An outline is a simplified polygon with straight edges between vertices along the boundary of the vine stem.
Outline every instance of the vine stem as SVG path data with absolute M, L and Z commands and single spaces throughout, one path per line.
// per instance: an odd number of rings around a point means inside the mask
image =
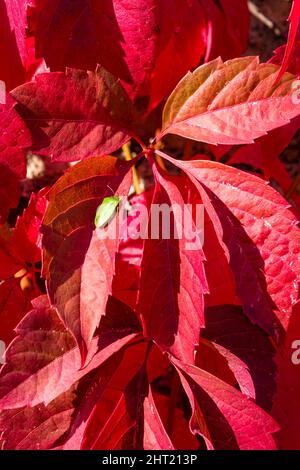
M 156 154 L 156 160 L 161 169 L 164 169 L 162 170 L 167 171 L 166 168 L 165 164 L 161 156 Z
M 159 139 L 160 133 L 161 135 L 161 130 L 159 129 L 156 130 L 154 148 L 156 150 L 161 150 L 164 148 L 164 144 Z M 162 170 L 167 171 L 164 161 L 160 155 L 156 154 L 156 160 L 158 164 Z
M 133 184 L 136 194 L 141 194 L 142 191 L 140 187 L 139 179 L 137 171 L 134 165 L 132 168 L 133 182 Z M 128 143 L 127 143 L 122 146 L 122 150 L 126 161 L 130 161 L 133 159 L 130 148 L 130 144 Z
M 133 134 L 131 134 L 134 140 L 140 145 L 143 150 L 143 151 L 147 150 L 147 146 L 145 144 L 137 135 Z

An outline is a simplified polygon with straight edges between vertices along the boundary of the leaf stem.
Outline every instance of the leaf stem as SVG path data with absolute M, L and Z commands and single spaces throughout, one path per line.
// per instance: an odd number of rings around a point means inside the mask
M 140 145 L 144 152 L 147 148 L 147 147 L 143 141 L 136 135 L 135 134 L 131 134 L 134 140 Z
M 167 171 L 166 168 L 165 164 L 161 156 L 156 154 L 156 160 L 161 169 L 164 169 L 162 170 Z
M 139 179 L 137 171 L 134 165 L 132 168 L 133 182 L 133 184 L 136 194 L 141 194 L 142 191 L 140 187 Z M 130 148 L 130 144 L 128 143 L 127 143 L 123 145 L 122 148 L 124 155 L 126 161 L 130 161 L 133 159 Z
M 157 141 L 156 139 L 160 137 L 161 131 L 162 130 L 158 129 L 156 131 L 154 144 L 154 149 L 157 150 L 161 150 L 164 148 L 164 144 L 159 140 Z M 162 170 L 167 171 L 165 164 L 163 160 L 160 155 L 156 155 L 156 160 L 158 164 Z

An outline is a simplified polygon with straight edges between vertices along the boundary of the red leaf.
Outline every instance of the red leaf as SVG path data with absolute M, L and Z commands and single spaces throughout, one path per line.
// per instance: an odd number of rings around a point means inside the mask
M 297 41 L 296 41 L 290 57 L 289 59 L 289 63 L 287 69 L 287 71 L 299 77 L 300 73 L 300 40 L 299 40 Z M 288 46 L 282 46 L 280 47 L 274 51 L 274 55 L 269 62 L 279 65 L 281 65 L 283 62 L 287 49 Z
M 272 166 L 272 177 L 279 185 L 281 189 L 287 196 L 287 198 L 291 203 L 295 209 L 295 213 L 300 217 L 300 195 L 296 190 L 292 195 L 290 189 L 294 187 L 294 183 L 288 172 L 288 171 L 285 165 L 280 159 L 276 159 Z
M 5 222 L 10 208 L 18 207 L 20 193 L 19 182 L 20 178 L 24 178 L 26 173 L 25 158 L 25 149 L 31 145 L 31 137 L 23 121 L 15 111 L 13 102 L 8 96 L 7 104 L 0 104 L 0 128 L 1 132 L 0 137 L 0 198 L 1 202 L 0 209 L 0 225 Z
M 33 302 L 34 310 L 28 313 L 16 329 L 18 336 L 11 344 L 6 353 L 6 363 L 1 370 L 0 379 L 0 409 L 14 409 L 26 406 L 32 407 L 41 403 L 48 404 L 60 395 L 66 392 L 79 380 L 90 372 L 96 369 L 115 353 L 138 335 L 131 327 L 113 330 L 103 328 L 99 335 L 94 338 L 91 345 L 88 364 L 84 369 L 80 369 L 81 361 L 80 353 L 71 334 L 65 328 L 54 309 L 50 307 L 46 297 L 39 297 Z
M 89 414 L 103 393 L 109 381 L 119 365 L 122 358 L 122 347 L 137 335 L 129 328 L 117 331 L 103 324 L 100 335 L 94 341 L 94 356 L 85 370 L 79 370 L 80 356 L 72 337 L 64 328 L 55 311 L 49 307 L 47 299 L 42 297 L 34 301 L 34 310 L 27 315 L 17 329 L 19 336 L 10 346 L 6 355 L 7 364 L 2 368 L 0 382 L 0 394 L 3 398 L 1 403 L 5 409 L 0 416 L 1 437 L 5 448 L 22 449 L 48 449 L 53 447 L 58 438 L 62 444 L 71 448 L 74 443 L 79 447 Z M 21 392 L 25 388 L 27 393 Z M 14 395 L 10 401 L 10 394 Z
M 94 333 L 105 311 L 106 304 L 111 291 L 111 286 L 115 268 L 115 257 L 119 244 L 118 235 L 105 238 L 103 229 L 96 229 L 94 223 L 97 208 L 102 202 L 104 198 L 116 194 L 121 197 L 127 197 L 131 183 L 131 163 L 122 162 L 113 157 L 91 159 L 79 163 L 71 169 L 58 181 L 49 194 L 49 205 L 43 223 L 44 273 L 47 280 L 48 291 L 52 304 L 57 307 L 59 314 L 67 328 L 75 337 L 80 348 L 83 361 Z
M 145 367 L 141 359 L 145 359 L 145 349 L 139 353 L 140 361 L 139 368 L 134 371 L 132 365 L 128 362 L 129 356 L 132 357 L 133 351 L 128 350 L 126 378 L 125 384 L 122 384 L 122 370 L 111 384 L 111 390 L 107 390 L 107 399 L 111 398 L 112 403 L 99 402 L 95 409 L 87 428 L 84 443 L 84 449 L 102 450 L 107 449 L 111 450 L 124 449 L 167 450 L 174 449 L 172 444 L 164 428 L 154 402 Z M 138 363 L 137 359 L 138 355 L 136 351 L 135 356 L 135 368 Z M 122 390 L 121 393 L 115 393 L 116 388 Z M 112 408 L 109 414 L 107 408 L 109 407 Z
M 34 144 L 32 149 L 40 154 L 50 156 L 53 160 L 68 161 L 73 161 L 86 158 L 90 156 L 105 155 L 121 147 L 130 137 L 128 130 L 132 121 L 130 101 L 120 84 L 107 72 L 102 68 L 98 67 L 95 73 L 69 69 L 64 73 L 47 73 L 36 76 L 34 81 L 23 85 L 17 88 L 11 93 L 18 103 L 18 110 L 31 131 L 34 138 Z
M 138 229 L 140 228 L 140 223 L 145 224 L 147 221 L 143 215 L 147 215 L 150 210 L 153 198 L 154 188 L 152 187 L 138 195 L 136 194 L 130 198 L 131 209 L 128 214 L 128 218 L 121 230 L 121 239 L 119 251 L 123 261 L 127 262 L 135 266 L 140 266 L 143 252 L 143 239 L 139 238 L 135 239 L 132 235 L 128 233 L 128 226 Z
M 220 56 L 225 60 L 241 56 L 246 50 L 248 46 L 250 18 L 247 0 L 220 0 L 218 3 L 213 0 L 199 0 L 205 12 L 207 27 L 207 48 L 205 60 L 206 62 Z
M 242 302 L 245 312 L 251 320 L 278 338 L 282 328 L 287 328 L 292 308 L 298 299 L 299 265 L 299 230 L 297 226 L 297 220 L 292 214 L 286 201 L 260 178 L 219 163 L 203 161 L 184 162 L 175 160 L 161 152 L 157 152 L 189 175 L 199 191 L 214 226 L 220 244 L 225 252 L 234 275 L 237 287 L 237 292 Z
M 163 426 L 162 422 L 157 409 L 152 395 L 151 389 L 149 386 L 148 395 L 145 399 L 144 404 L 144 418 L 145 422 L 144 439 L 144 450 L 174 450 L 173 445 Z
M 170 450 L 174 448 L 164 428 L 157 410 L 147 378 L 144 368 L 142 367 L 134 376 L 125 388 L 110 416 L 103 426 L 95 425 L 95 415 L 93 418 L 93 428 L 99 428 L 98 434 L 94 442 L 89 448 L 93 450 L 102 449 L 114 450 L 121 449 Z M 97 412 L 101 420 L 100 408 Z
M 54 3 L 49 0 L 36 0 L 35 27 L 37 53 L 39 57 L 45 57 L 47 63 L 53 71 L 64 70 L 65 66 L 94 70 L 98 62 L 117 77 L 121 79 L 132 97 L 141 96 L 150 96 L 151 101 L 150 108 L 157 104 L 163 97 L 169 93 L 179 79 L 191 68 L 198 64 L 204 52 L 204 44 L 202 34 L 204 27 L 202 10 L 197 0 L 175 0 L 141 0 L 129 0 L 125 3 L 120 0 L 102 0 L 100 5 L 96 0 L 73 2 L 69 0 L 60 0 Z
M 12 89 L 28 80 L 30 80 L 38 68 L 45 68 L 44 63 L 40 60 L 36 60 L 33 39 L 29 34 L 27 28 L 27 22 L 28 6 L 29 0 L 2 0 L 0 8 L 0 21 L 1 25 L 0 38 L 0 80 L 4 81 L 6 86 L 7 91 Z
M 1 434 L 0 441 L 1 449 L 6 450 L 31 450 L 52 449 L 64 433 L 68 431 L 74 410 L 74 397 L 76 390 L 71 390 L 71 392 L 63 394 L 47 406 L 41 404 L 34 407 L 26 407 L 18 409 L 8 410 L 0 412 L 0 424 Z
M 116 394 L 116 390 L 123 390 L 130 379 L 142 365 L 145 355 L 146 346 L 145 342 L 140 342 L 124 348 L 115 354 L 91 375 L 90 373 L 82 379 L 77 387 L 80 397 L 80 401 L 74 410 L 74 418 L 69 430 L 63 441 L 63 450 L 78 450 L 83 446 L 89 448 L 91 447 L 90 441 L 94 441 L 97 434 L 104 424 L 109 418 L 111 411 L 109 405 L 113 400 Z M 83 394 L 79 387 L 86 384 L 88 388 L 87 387 Z M 99 422 L 95 422 L 95 418 L 99 419 L 102 424 L 99 428 Z M 97 412 L 101 409 L 101 415 Z
M 190 431 L 187 419 L 186 418 L 182 409 L 178 407 L 174 411 L 173 422 L 173 426 L 171 438 L 173 445 L 176 450 L 199 450 L 199 441 Z M 168 417 L 170 406 L 170 398 L 161 394 L 155 393 L 154 398 L 160 417 L 162 421 L 165 426 L 167 425 Z
M 140 268 L 124 260 L 122 256 L 118 253 L 115 260 L 116 265 L 115 268 L 115 275 L 113 279 L 112 288 L 111 287 L 113 297 L 126 304 L 134 310 L 136 306 L 139 283 L 140 272 Z
M 279 159 L 280 154 L 285 150 L 292 140 L 300 125 L 300 117 L 298 116 L 285 126 L 279 128 L 272 131 L 267 135 L 260 138 L 253 144 L 239 147 L 234 151 L 234 148 L 229 146 L 223 146 L 220 154 L 220 148 L 211 146 L 211 150 L 218 161 L 228 152 L 227 164 L 233 165 L 242 164 L 251 165 L 256 170 L 261 170 L 265 179 L 268 180 L 273 179 L 278 183 L 284 194 L 288 194 L 293 183 L 287 172 L 286 168 Z M 296 192 L 287 199 L 291 202 L 293 201 L 295 207 L 300 208 L 300 200 Z
M 204 245 L 203 247 L 205 258 L 204 266 L 209 288 L 209 292 L 205 297 L 205 307 L 212 306 L 230 304 L 236 304 L 240 305 L 240 301 L 237 296 L 235 280 L 228 261 L 224 252 L 218 241 L 213 224 L 206 212 L 205 216 L 204 229 Z
M 264 135 L 271 130 L 289 123 L 291 119 L 300 114 L 300 105 L 292 97 L 295 92 L 295 77 L 291 75 L 284 76 L 279 84 L 274 85 L 274 81 L 278 71 L 278 67 L 271 64 L 260 64 L 257 57 L 246 57 L 223 63 L 221 58 L 200 67 L 192 73 L 188 73 L 179 83 L 169 98 L 164 108 L 162 133 L 160 137 L 170 133 L 212 144 L 243 144 L 252 143 L 255 139 Z
M 0 338 L 7 346 L 15 336 L 14 329 L 26 313 L 30 308 L 30 303 L 31 297 L 30 292 L 21 290 L 20 279 L 13 278 L 5 281 L 0 284 L 0 321 L 1 327 Z
M 265 411 L 270 412 L 275 390 L 276 366 L 274 361 L 275 349 L 267 335 L 260 329 L 256 326 L 251 324 L 249 320 L 245 317 L 241 308 L 233 305 L 225 305 L 221 306 L 207 308 L 205 312 L 205 321 L 206 325 L 205 329 L 201 330 L 201 337 L 208 339 L 227 349 L 246 364 L 255 388 L 255 393 L 253 397 L 258 405 L 262 407 Z M 206 367 L 202 367 L 210 372 Z
M 0 309 L 1 339 L 7 344 L 12 340 L 15 335 L 14 329 L 19 322 L 31 307 L 30 301 L 40 294 L 40 274 L 41 250 L 38 245 L 41 221 L 46 207 L 46 200 L 40 195 L 32 194 L 28 207 L 17 220 L 16 226 L 7 239 L 0 239 L 0 261 L 1 265 L 0 270 Z
M 133 449 L 156 450 L 180 448 L 251 449 L 299 448 L 297 404 L 300 354 L 299 325 L 300 235 L 298 221 L 285 200 L 262 179 L 275 179 L 288 198 L 294 187 L 277 158 L 299 127 L 300 111 L 297 86 L 300 0 L 293 1 L 289 39 L 285 48 L 278 49 L 269 64 L 260 64 L 256 57 L 244 57 L 224 62 L 219 58 L 188 73 L 178 84 L 165 104 L 161 134 L 146 148 L 136 133 L 137 125 L 148 142 L 150 128 L 154 128 L 157 112 L 143 123 L 145 116 L 166 97 L 177 80 L 204 60 L 219 54 L 227 58 L 245 50 L 249 16 L 246 0 L 105 0 L 101 1 L 39 0 L 31 1 L 26 21 L 27 0 L 3 0 L 0 6 L 0 82 L 3 77 L 8 87 L 24 82 L 10 94 L 0 109 L 0 341 L 10 342 L 0 374 L 0 447 L 4 449 Z M 85 160 L 71 166 L 48 193 L 48 208 L 43 191 L 32 198 L 12 229 L 5 220 L 19 203 L 20 181 L 25 175 L 27 149 L 59 161 Z M 261 171 L 263 178 L 212 161 L 202 153 L 188 161 L 192 147 L 183 150 L 183 160 L 175 160 L 159 151 L 161 138 L 170 133 L 223 147 L 211 152 L 232 165 L 245 163 Z M 132 181 L 132 169 L 142 154 L 153 167 L 155 189 L 128 199 Z M 105 155 L 118 149 L 132 137 L 144 150 L 136 159 L 129 162 Z M 35 59 L 35 40 L 38 55 L 44 56 L 53 70 L 25 83 L 44 63 Z M 135 210 L 147 211 L 147 231 L 145 239 L 134 240 L 134 234 L 144 227 Z M 109 197 L 116 211 L 106 225 L 99 223 L 101 209 L 109 207 Z M 165 169 L 162 161 L 155 161 L 155 152 L 176 168 L 172 177 Z M 196 206 L 204 206 L 204 227 L 196 223 Z M 132 211 L 125 222 L 125 197 Z M 41 276 L 41 246 L 46 287 Z M 38 297 L 47 287 L 47 296 Z
M 151 67 L 141 88 L 139 95 L 149 96 L 148 112 L 168 96 L 178 81 L 190 70 L 196 67 L 200 62 L 205 53 L 206 43 L 206 31 L 204 19 L 203 9 L 198 0 L 189 0 L 188 2 L 184 0 L 156 0 L 160 14 L 157 18 L 159 33 L 157 37 Z M 149 4 L 149 0 L 145 1 Z
M 196 366 L 206 371 L 230 385 L 234 386 L 238 385 L 242 393 L 255 401 L 255 391 L 254 384 L 246 364 L 228 349 L 221 346 L 217 343 L 209 340 L 207 340 L 202 337 L 199 344 L 196 360 Z
M 240 147 L 229 156 L 228 163 L 232 165 L 241 164 L 251 165 L 255 169 L 261 170 L 266 181 L 275 180 L 285 195 L 288 201 L 292 203 L 298 214 L 300 207 L 300 198 L 296 191 L 290 195 L 290 191 L 293 186 L 293 182 L 285 166 L 279 158 L 281 152 L 288 146 L 299 126 L 300 121 L 299 116 L 288 125 L 271 132 L 270 134 L 261 138 L 254 144 Z
M 6 0 L 1 2 L 0 11 L 1 32 L 0 41 L 0 79 L 4 81 L 8 91 L 26 80 L 25 66 L 27 54 L 25 38 L 26 18 L 26 10 L 27 0 Z
M 232 164 L 241 163 L 252 165 L 255 169 L 259 169 L 263 172 L 265 179 L 269 180 L 273 175 L 273 167 L 276 167 L 279 155 L 285 150 L 292 140 L 300 125 L 300 116 L 291 121 L 288 125 L 279 128 L 272 131 L 267 135 L 260 138 L 253 144 L 244 146 L 239 148 L 230 157 L 228 163 Z
M 9 236 L 5 239 L 0 236 L 0 259 L 1 263 L 0 272 L 0 280 L 5 280 L 16 274 L 23 269 L 34 274 L 37 270 L 36 264 L 41 262 L 40 231 L 41 224 L 46 208 L 47 201 L 41 193 L 38 195 L 32 193 L 28 206 L 23 212 L 22 216 L 17 218 L 15 229 L 9 232 Z
M 67 392 L 63 393 L 53 400 L 48 405 L 40 404 L 33 407 L 26 407 L 14 409 L 3 410 L 0 415 L 1 441 L 2 448 L 7 449 L 22 450 L 29 450 L 52 449 L 57 447 L 59 442 L 59 448 L 69 448 L 78 449 L 80 446 L 82 435 L 86 425 L 86 420 L 95 403 L 100 398 L 111 375 L 114 373 L 121 356 L 123 352 L 120 351 L 107 360 L 100 368 L 93 371 L 85 376 L 71 387 Z
M 11 252 L 17 260 L 22 260 L 24 264 L 29 263 L 33 265 L 41 261 L 41 235 L 40 231 L 42 220 L 46 210 L 47 204 L 47 200 L 41 193 L 38 195 L 32 193 L 28 206 L 23 212 L 22 217 L 18 217 L 11 240 L 10 239 Z
M 136 309 L 137 299 L 138 294 L 142 259 L 143 255 L 144 242 L 142 238 L 135 239 L 128 231 L 129 226 L 132 230 L 140 228 L 140 224 L 147 224 L 147 218 L 151 205 L 153 197 L 153 186 L 150 189 L 140 194 L 136 194 L 130 198 L 130 209 L 126 220 L 121 228 L 121 237 L 119 247 L 119 251 L 116 258 L 116 269 L 112 287 L 112 295 L 116 298 L 128 305 L 134 310 Z
M 137 309 L 141 316 L 144 328 L 144 333 L 148 338 L 152 339 L 165 351 L 171 351 L 177 357 L 191 363 L 194 361 L 194 350 L 198 342 L 200 327 L 204 325 L 204 295 L 208 290 L 203 264 L 204 257 L 201 246 L 193 249 L 189 247 L 194 241 L 196 228 L 192 221 L 184 221 L 182 216 L 180 221 L 178 210 L 182 215 L 184 211 L 184 195 L 174 179 L 168 176 L 163 176 L 153 166 L 156 179 L 156 185 L 152 205 L 165 205 L 173 210 L 170 214 L 170 238 L 164 234 L 154 213 L 150 214 L 149 226 L 151 230 L 151 236 L 145 240 L 141 270 L 141 276 Z M 157 236 L 152 236 L 152 229 L 158 229 Z M 178 240 L 174 235 L 175 228 L 177 234 L 181 234 Z M 185 190 L 188 190 L 188 182 L 185 182 L 186 186 Z
M 293 0 L 292 9 L 289 18 L 290 23 L 290 27 L 288 41 L 285 52 L 282 64 L 276 80 L 277 84 L 278 83 L 288 68 L 290 63 L 295 43 L 297 36 L 300 18 L 300 0 Z
M 271 417 L 260 408 L 252 401 L 240 392 L 212 375 L 194 366 L 184 364 L 174 359 L 172 360 L 178 371 L 185 391 L 191 403 L 192 411 L 192 416 L 190 424 L 192 432 L 202 434 L 202 425 L 199 419 L 202 413 L 204 419 L 207 424 L 211 439 L 211 443 L 215 449 L 266 450 L 271 450 L 276 448 L 274 441 L 271 435 L 277 431 L 278 427 Z
M 116 407 L 128 384 L 134 377 L 142 367 L 145 360 L 145 356 L 147 347 L 147 343 L 143 341 L 126 349 L 123 356 L 122 361 L 107 385 L 106 384 L 106 389 L 101 398 L 95 405 L 87 422 L 81 444 L 81 448 L 87 450 L 94 447 L 102 430 L 110 419 Z M 114 430 L 112 428 L 112 434 L 114 434 Z M 67 443 L 67 448 L 69 448 L 69 443 Z
M 11 233 L 8 240 L 4 240 L 0 235 L 0 280 L 2 281 L 7 279 L 13 276 L 18 272 L 24 267 L 22 261 L 15 259 L 15 258 L 11 251 L 10 241 Z
M 117 371 L 123 357 L 123 350 L 111 356 L 99 369 L 85 377 L 78 383 L 77 387 L 79 398 L 78 402 L 74 408 L 72 419 L 69 430 L 64 438 L 63 449 L 66 450 L 76 450 L 80 449 L 87 425 L 87 423 L 94 408 L 102 399 L 110 380 Z M 83 386 L 84 390 L 79 389 Z
M 300 446 L 299 417 L 299 411 L 300 377 L 299 357 L 300 325 L 300 312 L 299 303 L 295 307 L 290 322 L 286 337 L 284 343 L 277 353 L 276 360 L 278 369 L 277 384 L 277 390 L 274 399 L 272 414 L 281 426 L 281 430 L 276 435 L 276 441 L 280 449 L 289 450 L 298 450 Z

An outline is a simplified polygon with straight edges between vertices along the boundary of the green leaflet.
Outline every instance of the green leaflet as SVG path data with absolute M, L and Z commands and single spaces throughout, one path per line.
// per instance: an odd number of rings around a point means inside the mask
M 121 198 L 118 196 L 111 196 L 113 197 L 108 197 L 104 198 L 102 202 L 97 209 L 95 219 L 94 221 L 96 228 L 104 228 L 111 220 L 115 215 L 116 214 L 116 210 L 120 202 Z

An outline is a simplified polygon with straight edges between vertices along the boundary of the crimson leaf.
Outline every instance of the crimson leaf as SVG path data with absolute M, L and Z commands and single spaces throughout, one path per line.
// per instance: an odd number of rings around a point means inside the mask
M 164 228 L 158 231 L 157 236 L 153 236 L 153 231 L 159 227 L 159 222 L 153 211 L 150 215 L 149 223 L 151 234 L 144 242 L 144 248 L 141 266 L 141 275 L 137 308 L 143 322 L 145 335 L 152 339 L 165 351 L 171 351 L 177 357 L 192 363 L 194 359 L 194 351 L 198 342 L 200 327 L 204 325 L 204 294 L 208 292 L 208 288 L 203 265 L 204 254 L 199 246 L 193 251 L 188 245 L 193 243 L 196 231 L 192 221 L 183 220 L 183 216 L 179 218 L 179 209 L 184 214 L 184 196 L 174 180 L 168 176 L 162 176 L 157 169 L 153 166 L 156 179 L 156 184 L 151 207 L 158 206 L 171 208 L 170 217 L 170 236 L 163 233 Z M 159 275 L 153 276 L 154 271 Z
M 18 110 L 30 129 L 34 139 L 33 150 L 41 154 L 50 156 L 53 160 L 72 161 L 86 158 L 90 156 L 105 155 L 119 148 L 130 138 L 129 129 L 132 122 L 132 111 L 129 99 L 120 84 L 107 72 L 99 66 L 95 72 L 91 72 L 69 69 L 65 72 L 49 73 L 37 75 L 34 81 L 25 84 L 17 88 L 11 93 L 18 103 Z
M 279 339 L 282 328 L 287 329 L 293 305 L 298 301 L 299 264 L 299 240 L 300 234 L 297 224 L 297 220 L 289 209 L 287 202 L 273 189 L 264 181 L 257 177 L 230 167 L 215 162 L 199 161 L 183 162 L 176 160 L 158 151 L 158 153 L 180 168 L 191 177 L 200 193 L 209 215 L 213 223 L 219 242 L 226 254 L 235 278 L 238 294 L 244 307 L 245 312 L 251 320 Z
M 293 0 L 293 4 L 289 18 L 290 23 L 290 27 L 288 41 L 286 47 L 282 64 L 280 70 L 278 74 L 277 81 L 281 79 L 286 70 L 288 69 L 293 51 L 293 50 L 297 36 L 300 18 L 300 0 Z
M 278 426 L 271 417 L 239 391 L 212 375 L 194 366 L 183 364 L 179 361 L 172 359 L 179 373 L 184 388 L 190 400 L 192 408 L 192 416 L 190 424 L 192 432 L 203 434 L 203 424 L 201 421 L 201 414 L 208 426 L 209 434 L 206 434 L 206 440 L 209 441 L 213 448 L 218 449 L 265 450 L 277 449 L 271 434 L 278 430 Z

